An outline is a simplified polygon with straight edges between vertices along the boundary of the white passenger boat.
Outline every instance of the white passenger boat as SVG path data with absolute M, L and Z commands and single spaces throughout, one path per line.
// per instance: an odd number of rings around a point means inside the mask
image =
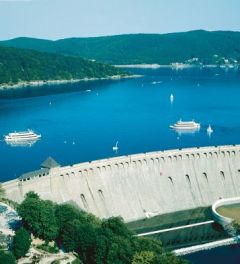
M 172 125 L 170 125 L 170 128 L 177 130 L 181 130 L 185 131 L 192 130 L 199 130 L 200 128 L 200 123 L 196 123 L 195 121 L 185 121 L 179 120 L 176 124 Z
M 41 138 L 41 136 L 40 134 L 36 134 L 35 132 L 31 130 L 26 130 L 28 131 L 17 132 L 9 133 L 8 135 L 4 136 L 4 139 L 7 143 L 12 142 L 24 142 L 35 141 Z

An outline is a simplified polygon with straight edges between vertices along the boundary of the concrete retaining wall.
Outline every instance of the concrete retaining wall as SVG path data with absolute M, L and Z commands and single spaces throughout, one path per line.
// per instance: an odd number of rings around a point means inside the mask
M 217 208 L 218 208 L 224 205 L 232 205 L 238 203 L 239 205 L 240 201 L 240 197 L 232 197 L 234 198 L 221 199 L 215 202 L 212 206 L 212 212 L 214 220 L 221 225 L 222 225 L 227 232 L 232 235 L 236 235 L 236 233 L 232 225 L 232 223 L 234 220 L 234 219 L 227 217 L 226 217 L 222 215 L 217 212 Z
M 240 145 L 235 146 L 207 147 L 164 151 L 118 157 L 51 169 L 49 175 L 35 177 L 32 179 L 24 181 L 15 180 L 4 183 L 3 185 L 6 190 L 7 197 L 16 201 L 21 202 L 28 191 L 36 191 L 43 199 L 50 199 L 58 203 L 67 202 L 71 200 L 77 203 L 81 208 L 102 218 L 121 215 L 127 221 L 132 221 L 150 216 L 211 205 L 220 198 L 227 198 L 235 196 L 240 196 Z

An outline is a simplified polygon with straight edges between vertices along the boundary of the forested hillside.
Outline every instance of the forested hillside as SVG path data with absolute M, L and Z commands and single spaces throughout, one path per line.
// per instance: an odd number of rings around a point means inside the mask
M 14 84 L 23 81 L 36 81 L 41 80 L 45 81 L 52 80 L 68 80 L 72 79 L 95 78 L 99 78 L 122 74 L 121 71 L 111 66 L 82 59 L 78 57 L 73 57 L 34 51 L 14 48 L 0 47 L 0 84 Z
M 169 64 L 175 62 L 184 62 L 192 58 L 197 58 L 204 63 L 213 64 L 217 63 L 224 58 L 232 60 L 240 60 L 240 32 L 220 31 L 211 32 L 200 30 L 181 33 L 159 34 L 141 34 L 123 35 L 102 37 L 86 38 L 75 38 L 53 41 L 28 38 L 19 38 L 7 41 L 0 42 L 0 45 L 31 49 L 48 52 L 76 56 L 80 56 L 85 58 L 113 64 L 127 64 L 150 63 Z

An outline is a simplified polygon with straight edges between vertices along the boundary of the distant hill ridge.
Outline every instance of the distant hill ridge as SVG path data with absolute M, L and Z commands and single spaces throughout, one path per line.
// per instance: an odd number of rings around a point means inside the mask
M 0 47 L 0 86 L 7 85 L 12 85 L 20 83 L 26 83 L 34 81 L 71 80 L 76 80 L 87 78 L 106 78 L 117 75 L 125 75 L 119 70 L 109 65 L 85 60 L 79 57 L 73 57 L 56 54 L 45 53 L 32 50 L 4 47 Z
M 121 35 L 101 37 L 81 38 L 71 38 L 54 41 L 30 38 L 18 38 L 0 42 L 0 45 L 21 48 L 30 49 L 47 52 L 75 56 L 79 56 L 87 59 L 91 59 L 112 64 L 131 64 L 148 63 L 169 64 L 175 62 L 184 62 L 192 58 L 197 58 L 202 62 L 206 64 L 217 63 L 223 58 L 240 61 L 240 32 L 224 31 L 211 31 L 197 30 L 187 32 L 163 34 L 139 34 Z

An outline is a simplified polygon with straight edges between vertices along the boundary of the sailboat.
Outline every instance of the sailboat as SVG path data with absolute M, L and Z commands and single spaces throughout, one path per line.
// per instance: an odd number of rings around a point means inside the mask
M 116 151 L 117 153 L 118 149 L 118 140 L 115 145 L 115 147 L 114 145 L 112 149 L 114 150 L 112 151 Z
M 172 93 L 170 96 L 170 102 L 173 103 L 174 99 L 174 97 Z
M 207 129 L 207 133 L 210 135 L 212 132 L 213 134 L 213 130 L 210 124 L 209 125 Z
M 153 81 L 152 84 L 154 85 L 162 83 L 162 81 Z

